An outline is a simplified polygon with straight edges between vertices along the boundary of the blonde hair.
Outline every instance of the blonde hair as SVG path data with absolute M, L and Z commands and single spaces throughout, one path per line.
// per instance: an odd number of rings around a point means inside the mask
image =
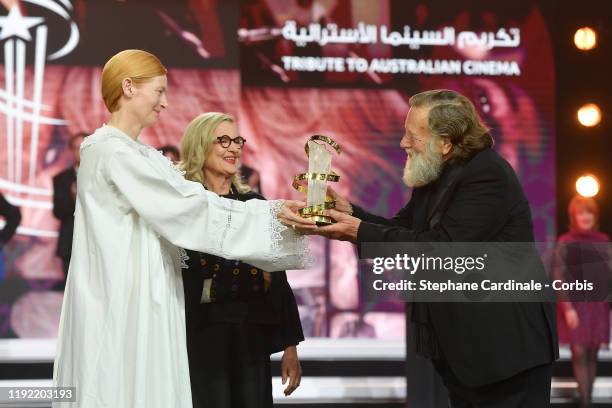
M 185 171 L 185 178 L 192 181 L 198 182 L 206 186 L 203 169 L 206 161 L 212 150 L 213 145 L 216 140 L 214 133 L 218 126 L 223 122 L 236 123 L 234 117 L 228 114 L 216 112 L 208 112 L 200 115 L 192 120 L 185 130 L 181 143 L 181 160 L 178 165 L 181 170 Z M 245 193 L 251 190 L 249 186 L 242 183 L 239 172 L 232 179 L 232 184 L 238 193 Z
M 596 230 L 598 229 L 599 219 L 599 208 L 597 204 L 594 199 L 586 197 L 580 196 L 575 196 L 570 202 L 568 208 L 568 216 L 570 224 L 570 230 L 575 231 L 579 229 L 577 225 L 575 217 L 578 212 L 585 210 L 593 214 L 594 218 L 594 225 L 593 229 Z
M 167 70 L 155 55 L 142 50 L 132 49 L 128 49 L 120 52 L 111 57 L 104 66 L 102 73 L 102 97 L 107 108 L 111 113 L 116 111 L 120 108 L 119 103 L 121 97 L 123 93 L 122 83 L 124 79 L 131 79 L 135 85 L 143 83 L 157 76 L 166 75 Z
M 467 161 L 480 151 L 494 146 L 494 142 L 489 129 L 479 117 L 475 107 L 469 99 L 455 91 L 442 89 L 426 91 L 412 96 L 409 100 L 410 105 L 416 107 L 431 107 L 428 116 L 429 129 L 434 137 L 446 138 L 451 142 L 452 147 L 448 157 L 449 162 L 463 163 Z

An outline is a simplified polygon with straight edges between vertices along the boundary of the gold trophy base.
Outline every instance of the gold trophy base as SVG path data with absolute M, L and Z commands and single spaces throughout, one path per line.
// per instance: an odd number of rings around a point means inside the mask
M 330 217 L 322 215 L 313 215 L 315 216 L 307 217 L 315 221 L 317 226 L 325 226 L 330 225 L 335 223 L 337 222 Z
M 298 214 L 304 218 L 307 218 L 315 221 L 318 226 L 323 226 L 332 224 L 336 222 L 333 218 L 322 214 L 325 210 L 335 208 L 336 203 L 331 197 L 327 197 L 327 201 L 322 204 L 310 206 L 299 210 Z

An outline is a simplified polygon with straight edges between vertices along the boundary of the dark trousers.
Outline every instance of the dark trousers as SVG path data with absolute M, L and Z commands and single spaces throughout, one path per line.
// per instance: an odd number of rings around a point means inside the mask
M 444 408 L 448 407 L 448 393 L 439 374 L 432 365 L 432 360 L 426 358 L 416 353 L 410 344 L 407 348 L 406 363 L 406 379 L 407 385 L 406 408 Z
M 552 364 L 543 365 L 528 369 L 509 378 L 498 382 L 475 388 L 467 387 L 461 383 L 460 379 L 456 377 L 445 360 L 434 360 L 433 363 L 443 380 L 449 392 L 449 408 L 544 408 L 550 406 L 550 401 L 552 370 Z
M 193 404 L 193 408 L 273 408 L 271 369 L 264 324 L 221 322 L 218 323 L 207 323 L 187 331 L 188 349 Z

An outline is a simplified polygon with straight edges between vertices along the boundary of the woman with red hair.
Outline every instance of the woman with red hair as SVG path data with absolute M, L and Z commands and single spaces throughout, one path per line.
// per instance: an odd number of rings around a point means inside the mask
M 605 289 L 602 297 L 592 295 L 581 298 L 563 295 L 558 310 L 559 343 L 569 344 L 571 349 L 574 375 L 577 381 L 581 408 L 590 406 L 594 381 L 596 377 L 598 349 L 602 346 L 607 347 L 610 339 L 609 305 L 605 298 L 607 294 L 607 278 L 609 271 L 608 261 L 609 248 L 607 244 L 610 240 L 608 235 L 598 230 L 599 209 L 595 201 L 591 198 L 576 196 L 571 201 L 568 208 L 570 230 L 558 238 L 556 273 L 565 280 L 594 280 L 596 293 L 598 288 Z M 600 286 L 600 282 L 605 284 Z
M 102 74 L 102 96 L 110 115 L 109 122 L 87 137 L 80 146 L 81 158 L 78 172 L 73 246 L 61 315 L 54 372 L 54 385 L 65 387 L 76 387 L 77 402 L 57 401 L 52 406 L 71 408 L 192 408 L 186 343 L 184 297 L 181 269 L 187 259 L 183 248 L 204 252 L 230 259 L 240 259 L 269 272 L 304 267 L 305 240 L 280 223 L 314 229 L 314 222 L 305 220 L 294 213 L 300 202 L 252 200 L 245 202 L 225 199 L 205 189 L 202 184 L 189 181 L 161 153 L 138 140 L 141 130 L 155 124 L 168 104 L 166 69 L 154 55 L 141 50 L 125 50 L 112 57 L 105 65 Z

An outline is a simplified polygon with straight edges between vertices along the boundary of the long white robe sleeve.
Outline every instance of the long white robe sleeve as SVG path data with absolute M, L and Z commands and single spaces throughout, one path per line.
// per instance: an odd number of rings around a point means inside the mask
M 76 386 L 77 403 L 53 403 L 54 407 L 86 408 L 192 407 L 185 337 L 184 304 L 179 246 L 244 261 L 269 271 L 301 268 L 305 266 L 306 241 L 281 225 L 275 216 L 281 203 L 256 200 L 244 202 L 223 199 L 205 190 L 200 184 L 186 181 L 167 159 L 150 147 L 133 140 L 113 127 L 104 126 L 86 139 L 81 147 L 81 162 L 79 170 L 72 257 L 64 296 L 54 371 L 55 386 Z

